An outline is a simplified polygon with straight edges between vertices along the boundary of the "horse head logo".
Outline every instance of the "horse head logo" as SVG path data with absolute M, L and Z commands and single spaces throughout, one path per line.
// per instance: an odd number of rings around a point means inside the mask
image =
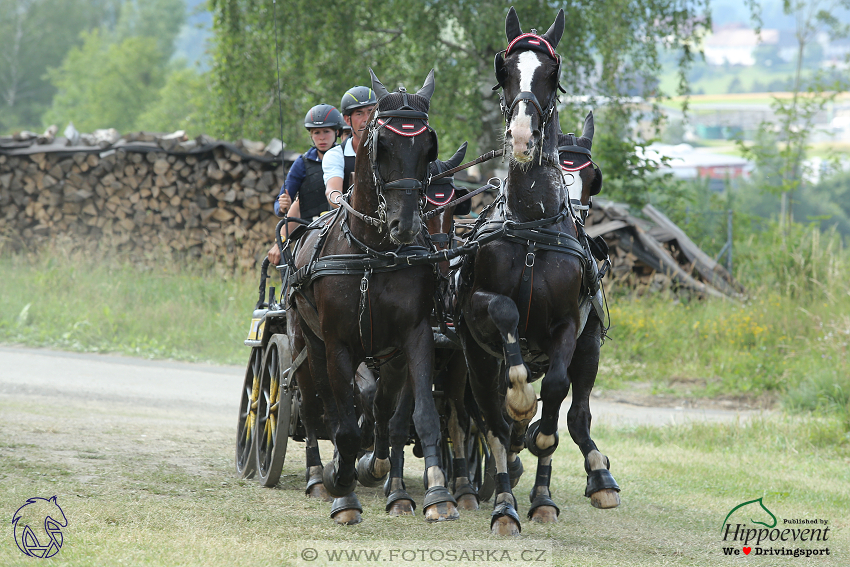
M 68 522 L 54 495 L 48 499 L 36 497 L 28 499 L 25 504 L 18 509 L 13 516 L 12 523 L 16 543 L 21 552 L 28 556 L 39 558 L 48 558 L 57 554 L 64 543 L 61 528 L 66 527 Z
M 763 504 L 762 498 L 757 499 L 744 502 L 734 507 L 727 515 L 721 527 L 721 533 L 727 521 L 730 516 L 739 509 L 752 504 L 758 504 L 762 510 L 768 514 L 772 520 L 772 523 L 763 522 L 752 519 L 749 520 L 754 524 L 762 525 L 770 529 L 774 528 L 777 524 L 777 517 Z

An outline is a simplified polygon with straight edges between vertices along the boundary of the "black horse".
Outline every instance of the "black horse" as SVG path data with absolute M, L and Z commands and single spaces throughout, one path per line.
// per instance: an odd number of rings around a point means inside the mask
M 523 33 L 513 7 L 506 18 L 507 50 L 496 54 L 495 69 L 499 87 L 503 89 L 502 105 L 507 127 L 505 134 L 506 154 L 510 154 L 509 173 L 499 198 L 484 212 L 471 237 L 481 244 L 476 254 L 467 258 L 461 271 L 460 300 L 462 313 L 458 328 L 470 372 L 471 385 L 486 425 L 488 438 L 496 463 L 496 495 L 490 530 L 499 534 L 517 534 L 521 528 L 512 489 L 523 470 L 517 454 L 525 445 L 538 459 L 536 480 L 530 496 L 529 517 L 539 521 L 555 521 L 560 510 L 550 496 L 551 458 L 558 444 L 557 426 L 560 407 L 572 384 L 573 402 L 567 418 L 570 434 L 583 453 L 588 477 L 586 493 L 598 507 L 613 507 L 619 503 L 616 484 L 608 471 L 609 459 L 600 453 L 590 436 L 589 395 L 597 373 L 601 328 L 599 317 L 589 312 L 589 283 L 585 273 L 591 260 L 575 224 L 558 159 L 558 120 L 556 107 L 559 84 L 560 57 L 554 51 L 564 31 L 563 9 L 545 34 Z M 545 374 L 540 391 L 543 403 L 542 419 L 529 425 L 537 410 L 537 397 L 531 383 Z M 594 168 L 585 168 L 579 173 L 589 190 L 593 184 Z
M 379 484 L 392 469 L 401 468 L 401 455 L 390 457 L 388 425 L 403 386 L 408 383 L 413 390 L 415 427 L 422 444 L 426 468 L 423 510 L 428 521 L 457 519 L 456 502 L 447 488 L 439 451 L 440 427 L 431 389 L 434 348 L 430 322 L 435 288 L 435 265 L 416 261 L 430 253 L 421 217 L 429 165 L 437 156 L 437 136 L 427 123 L 429 103 L 434 90 L 433 70 L 418 93 L 408 93 L 401 87 L 391 94 L 372 73 L 372 87 L 379 101 L 356 153 L 354 188 L 340 201 L 341 209 L 330 219 L 317 221 L 315 229 L 298 243 L 291 282 L 298 323 L 307 346 L 310 370 L 322 401 L 335 445 L 334 459 L 324 467 L 324 486 L 335 498 L 331 514 L 338 523 L 358 523 L 362 509 L 353 492 L 358 478 L 365 485 Z M 380 377 L 374 399 L 375 447 L 358 468 L 357 455 L 361 438 L 353 392 L 355 370 L 362 361 L 379 370 Z

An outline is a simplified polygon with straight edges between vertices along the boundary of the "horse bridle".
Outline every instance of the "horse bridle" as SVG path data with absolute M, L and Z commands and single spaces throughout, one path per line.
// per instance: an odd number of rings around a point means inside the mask
M 381 232 L 387 221 L 386 216 L 387 209 L 384 191 L 391 190 L 404 190 L 408 196 L 414 190 L 418 191 L 420 198 L 419 207 L 421 216 L 424 210 L 424 198 L 429 182 L 429 170 L 426 166 L 425 174 L 422 179 L 402 178 L 387 182 L 382 177 L 378 170 L 377 157 L 377 147 L 378 135 L 381 129 L 386 128 L 397 134 L 409 137 L 414 137 L 425 132 L 430 133 L 436 142 L 437 137 L 435 132 L 428 123 L 428 112 L 414 110 L 408 103 L 408 93 L 400 86 L 399 91 L 403 97 L 402 107 L 394 110 L 376 110 L 370 123 L 366 139 L 364 143 L 368 144 L 368 154 L 374 182 L 379 201 L 378 210 L 378 219 L 362 215 L 380 223 L 369 222 Z M 425 126 L 410 132 L 406 132 L 389 125 L 390 118 L 406 118 L 412 120 L 422 120 Z
M 531 104 L 537 113 L 540 123 L 541 138 L 536 148 L 542 164 L 543 156 L 542 148 L 547 124 L 552 117 L 556 108 L 558 100 L 558 91 L 566 92 L 559 80 L 557 86 L 547 102 L 545 108 L 541 105 L 535 94 L 530 91 L 520 91 L 508 106 L 504 94 L 504 85 L 500 82 L 491 90 L 503 89 L 499 96 L 501 109 L 506 125 L 510 123 L 510 119 L 517 105 L 524 101 Z M 508 48 L 496 54 L 496 60 L 505 58 L 518 40 L 529 37 L 533 37 L 542 42 L 549 48 L 549 55 L 554 58 L 557 64 L 556 76 L 560 77 L 561 58 L 554 51 L 545 39 L 533 33 L 521 35 L 512 42 Z

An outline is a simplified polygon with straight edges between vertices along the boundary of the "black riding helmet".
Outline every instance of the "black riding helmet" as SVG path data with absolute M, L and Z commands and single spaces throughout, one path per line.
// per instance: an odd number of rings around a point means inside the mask
M 351 114 L 356 109 L 377 104 L 377 99 L 374 92 L 371 88 L 363 86 L 356 86 L 346 91 L 341 100 L 340 108 L 342 115 L 346 116 Z
M 315 128 L 333 128 L 339 136 L 345 124 L 342 115 L 335 107 L 327 104 L 320 104 L 311 108 L 305 116 L 304 126 L 308 129 Z

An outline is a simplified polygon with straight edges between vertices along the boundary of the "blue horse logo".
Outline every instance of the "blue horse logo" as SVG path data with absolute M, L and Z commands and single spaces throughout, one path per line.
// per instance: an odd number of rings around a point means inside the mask
M 16 544 L 24 555 L 39 558 L 48 558 L 57 554 L 64 543 L 61 528 L 66 527 L 68 523 L 64 513 L 56 501 L 57 496 L 48 499 L 36 497 L 28 499 L 25 504 L 18 509 L 13 516 L 12 522 Z

